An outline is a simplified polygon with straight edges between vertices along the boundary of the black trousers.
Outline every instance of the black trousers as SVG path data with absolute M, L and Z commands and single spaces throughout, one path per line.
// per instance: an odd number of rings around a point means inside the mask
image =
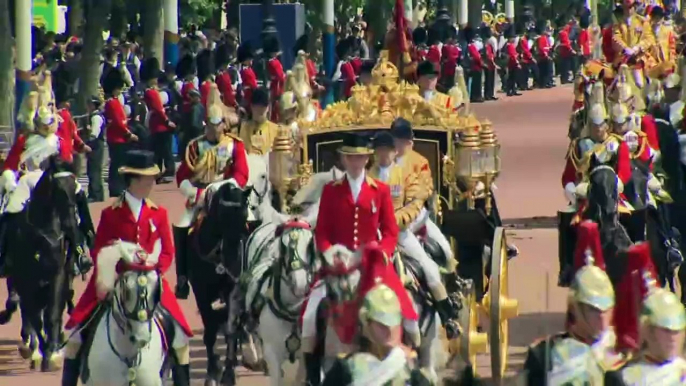
M 482 70 L 470 70 L 470 78 L 471 82 L 470 87 L 470 100 L 472 101 L 479 100 L 483 100 L 482 91 Z
M 172 153 L 173 134 L 172 130 L 159 133 L 154 133 L 152 136 L 152 146 L 155 156 L 156 162 L 165 177 L 168 176 L 174 176 L 175 172 L 175 166 L 173 152 Z
M 517 81 L 516 80 L 517 86 L 518 90 L 525 90 L 529 88 L 528 85 L 530 71 L 529 68 L 530 64 L 526 63 L 521 63 L 521 68 L 518 72 Z
M 573 57 L 560 57 L 559 62 L 559 70 L 560 82 L 564 84 L 565 83 L 571 83 L 570 73 L 573 69 Z
M 484 97 L 487 99 L 491 99 L 495 97 L 495 81 L 496 69 L 485 69 L 484 72 Z
M 91 152 L 86 154 L 86 172 L 88 179 L 88 197 L 92 200 L 100 202 L 105 200 L 103 181 L 103 168 L 105 152 L 105 145 L 104 140 L 95 139 L 88 142 L 88 146 L 90 146 L 92 150 Z
M 108 148 L 110 161 L 109 168 L 108 182 L 109 196 L 112 197 L 116 197 L 121 195 L 125 189 L 125 185 L 123 176 L 119 174 L 118 169 L 125 164 L 126 156 L 126 152 L 130 149 L 130 145 L 126 143 L 122 144 L 115 144 L 109 143 Z
M 517 92 L 517 79 L 521 70 L 522 69 L 516 68 L 508 68 L 506 83 L 505 90 L 508 95 L 511 95 Z
M 549 59 L 539 59 L 538 64 L 538 85 L 541 87 L 545 87 L 549 86 L 553 84 L 553 62 Z

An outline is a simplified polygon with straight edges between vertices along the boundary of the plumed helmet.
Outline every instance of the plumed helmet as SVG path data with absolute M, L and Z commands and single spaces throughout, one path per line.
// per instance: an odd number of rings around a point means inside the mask
M 297 56 L 300 51 L 302 51 L 306 53 L 309 53 L 309 35 L 307 34 L 302 34 L 296 41 L 293 50 L 294 56 L 298 57 Z
M 581 14 L 579 18 L 579 24 L 581 28 L 585 29 L 589 27 L 591 23 L 591 17 L 590 13 L 587 13 L 585 12 Z
M 639 243 L 629 248 L 625 255 L 625 271 L 617 286 L 617 292 L 621 294 L 617 301 L 616 315 L 621 317 L 615 319 L 615 329 L 618 340 L 618 348 L 624 350 L 638 349 L 640 345 L 639 332 L 639 315 L 643 301 L 657 286 L 655 279 L 657 275 L 651 254 L 649 243 Z
M 397 296 L 393 290 L 384 284 L 378 284 L 365 294 L 359 314 L 360 320 L 364 325 L 372 321 L 391 327 L 399 326 L 402 321 L 402 316 L 400 302 Z
M 242 63 L 246 61 L 254 58 L 254 54 L 252 46 L 250 42 L 244 42 L 238 47 L 237 54 L 237 59 L 239 63 Z
M 269 36 L 263 40 L 263 49 L 264 53 L 268 55 L 272 54 L 276 54 L 281 52 L 280 44 L 277 36 Z
M 140 73 L 140 77 L 141 81 L 146 82 L 153 79 L 157 79 L 162 71 L 161 72 L 161 67 L 159 62 L 157 58 L 153 57 L 147 59 L 141 64 Z
M 207 80 L 214 72 L 214 59 L 212 50 L 205 49 L 200 52 L 196 57 L 197 70 L 198 78 L 201 81 Z
M 603 257 L 598 226 L 595 222 L 589 221 L 585 221 L 578 225 L 578 237 L 575 250 L 574 259 L 574 268 L 576 272 L 571 287 L 570 295 L 573 302 L 580 304 L 584 304 L 605 312 L 615 306 L 615 293 L 611 282 L 605 270 L 605 262 Z
M 208 107 L 207 118 L 208 123 L 215 125 L 217 125 L 221 123 L 224 119 L 224 113 L 221 107 L 217 105 L 213 105 Z
M 116 89 L 122 89 L 125 83 L 123 76 L 120 70 L 115 68 L 108 71 L 103 80 L 102 85 L 103 90 L 105 94 L 110 94 Z
M 413 41 L 416 45 L 425 44 L 427 43 L 428 36 L 427 31 L 424 27 L 418 27 L 413 30 L 412 37 Z
M 603 82 L 595 82 L 591 90 L 590 101 L 589 121 L 594 124 L 599 125 L 606 121 L 608 117 L 607 111 L 605 105 L 605 93 L 604 89 Z
M 195 59 L 189 53 L 181 58 L 177 64 L 176 69 L 176 74 L 178 78 L 182 80 L 196 73 L 196 66 Z
M 673 293 L 663 288 L 652 287 L 654 288 L 645 301 L 643 307 L 641 314 L 641 322 L 646 325 L 654 326 L 674 331 L 683 331 L 686 327 L 686 312 L 678 297 Z
M 613 122 L 618 124 L 622 124 L 626 122 L 630 117 L 630 113 L 629 109 L 626 104 L 622 103 L 613 103 L 611 109 L 611 117 Z

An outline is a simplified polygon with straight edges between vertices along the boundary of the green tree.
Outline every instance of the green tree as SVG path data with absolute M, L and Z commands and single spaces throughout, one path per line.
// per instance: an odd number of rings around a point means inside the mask
M 146 58 L 155 57 L 163 64 L 163 41 L 164 37 L 163 32 L 164 21 L 163 16 L 163 0 L 146 0 L 143 6 L 141 17 L 141 26 L 143 30 L 143 51 Z
M 112 0 L 85 0 L 85 30 L 83 40 L 82 56 L 79 64 L 80 68 L 79 75 L 79 92 L 76 96 L 76 103 L 77 111 L 81 112 L 85 111 L 88 98 L 93 95 L 97 95 L 98 91 L 100 75 L 100 61 L 103 44 L 102 33 L 109 17 L 112 4 Z
M 179 26 L 186 26 L 190 24 L 195 24 L 200 26 L 213 19 L 214 15 L 221 7 L 224 1 L 220 0 L 179 0 Z

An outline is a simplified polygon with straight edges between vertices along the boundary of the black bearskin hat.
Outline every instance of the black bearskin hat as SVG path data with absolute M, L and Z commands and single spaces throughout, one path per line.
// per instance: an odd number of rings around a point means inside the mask
M 650 12 L 650 16 L 653 17 L 661 18 L 665 16 L 665 12 L 663 8 L 659 6 L 656 6 L 652 8 Z
M 105 94 L 111 94 L 116 89 L 122 89 L 125 83 L 123 76 L 120 70 L 116 68 L 114 68 L 107 72 L 102 82 L 102 87 Z
M 275 36 L 270 36 L 263 40 L 263 52 L 268 55 L 272 54 L 276 54 L 281 52 L 280 45 L 278 38 Z
M 468 26 L 467 26 L 462 30 L 464 39 L 468 42 L 470 42 L 475 38 L 476 34 L 476 33 L 472 27 Z
M 69 91 L 69 86 L 63 82 L 53 82 L 55 88 L 53 89 L 56 106 L 60 106 L 62 103 L 67 102 L 73 97 Z
M 583 29 L 585 29 L 589 27 L 591 23 L 591 17 L 590 13 L 584 13 L 580 15 L 579 20 L 579 26 Z
M 200 52 L 196 57 L 197 70 L 198 78 L 201 82 L 207 80 L 214 72 L 214 62 L 213 53 L 211 50 L 205 49 Z
M 536 27 L 536 33 L 541 34 L 542 34 L 545 32 L 547 25 L 547 21 L 542 19 L 538 20 L 536 23 L 535 29 Z
M 230 48 L 228 44 L 224 43 L 217 46 L 214 54 L 215 64 L 216 69 L 219 69 L 227 67 L 231 60 Z
M 458 32 L 457 28 L 453 25 L 452 25 L 448 27 L 447 36 L 447 38 L 452 39 L 456 39 L 458 34 Z
M 251 42 L 244 42 L 238 47 L 237 54 L 237 60 L 240 64 L 246 61 L 254 58 L 254 55 L 252 47 L 250 43 Z
M 179 79 L 182 80 L 196 73 L 196 67 L 195 60 L 189 53 L 179 60 L 176 67 L 176 74 Z
M 440 28 L 435 25 L 431 26 L 428 30 L 427 39 L 427 43 L 430 45 L 439 44 L 442 40 L 443 32 Z
M 483 39 L 487 39 L 491 37 L 492 37 L 493 32 L 490 26 L 486 25 L 484 25 L 480 28 L 479 33 L 479 34 Z
M 515 23 L 515 34 L 518 36 L 525 34 L 526 30 L 524 23 L 518 22 L 519 23 Z
M 516 36 L 514 27 L 511 25 L 510 25 L 505 29 L 504 33 L 504 37 L 507 39 L 515 38 Z
M 371 74 L 373 70 L 377 63 L 373 60 L 364 60 L 362 64 L 360 69 L 360 73 L 363 74 Z
M 261 87 L 253 91 L 252 97 L 250 101 L 252 105 L 269 106 L 270 104 L 269 92 L 266 88 L 262 87 Z
M 300 51 L 306 52 L 304 53 L 309 53 L 309 48 L 308 50 L 309 42 L 309 35 L 307 34 L 302 34 L 296 41 L 293 49 L 294 57 L 298 57 L 297 56 Z
M 153 79 L 157 79 L 161 73 L 161 69 L 160 64 L 157 58 L 154 57 L 146 59 L 141 65 L 140 72 L 140 77 L 141 81 L 146 82 Z
M 416 27 L 418 28 L 415 28 L 412 34 L 412 38 L 414 43 L 418 45 L 427 43 L 428 36 L 427 31 L 425 28 L 421 27 Z
M 340 40 L 336 47 L 336 54 L 339 60 L 342 60 L 346 58 L 350 53 L 352 49 L 351 43 L 350 40 L 346 39 L 341 39 L 343 40 Z

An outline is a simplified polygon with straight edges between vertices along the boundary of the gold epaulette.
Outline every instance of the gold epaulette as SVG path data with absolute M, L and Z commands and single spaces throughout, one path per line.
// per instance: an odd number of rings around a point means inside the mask
M 365 176 L 366 183 L 371 187 L 373 188 L 377 188 L 377 181 L 374 179 L 368 176 Z
M 233 133 L 229 132 L 225 132 L 225 135 L 230 138 L 236 141 L 243 142 L 242 139 Z
M 327 183 L 330 184 L 333 186 L 337 186 L 341 185 L 344 179 L 345 178 L 340 178 L 342 179 L 338 179 L 334 181 Z
M 157 204 L 156 204 L 151 200 L 147 198 L 144 201 L 146 205 L 150 208 L 154 210 L 157 210 L 158 208 Z

